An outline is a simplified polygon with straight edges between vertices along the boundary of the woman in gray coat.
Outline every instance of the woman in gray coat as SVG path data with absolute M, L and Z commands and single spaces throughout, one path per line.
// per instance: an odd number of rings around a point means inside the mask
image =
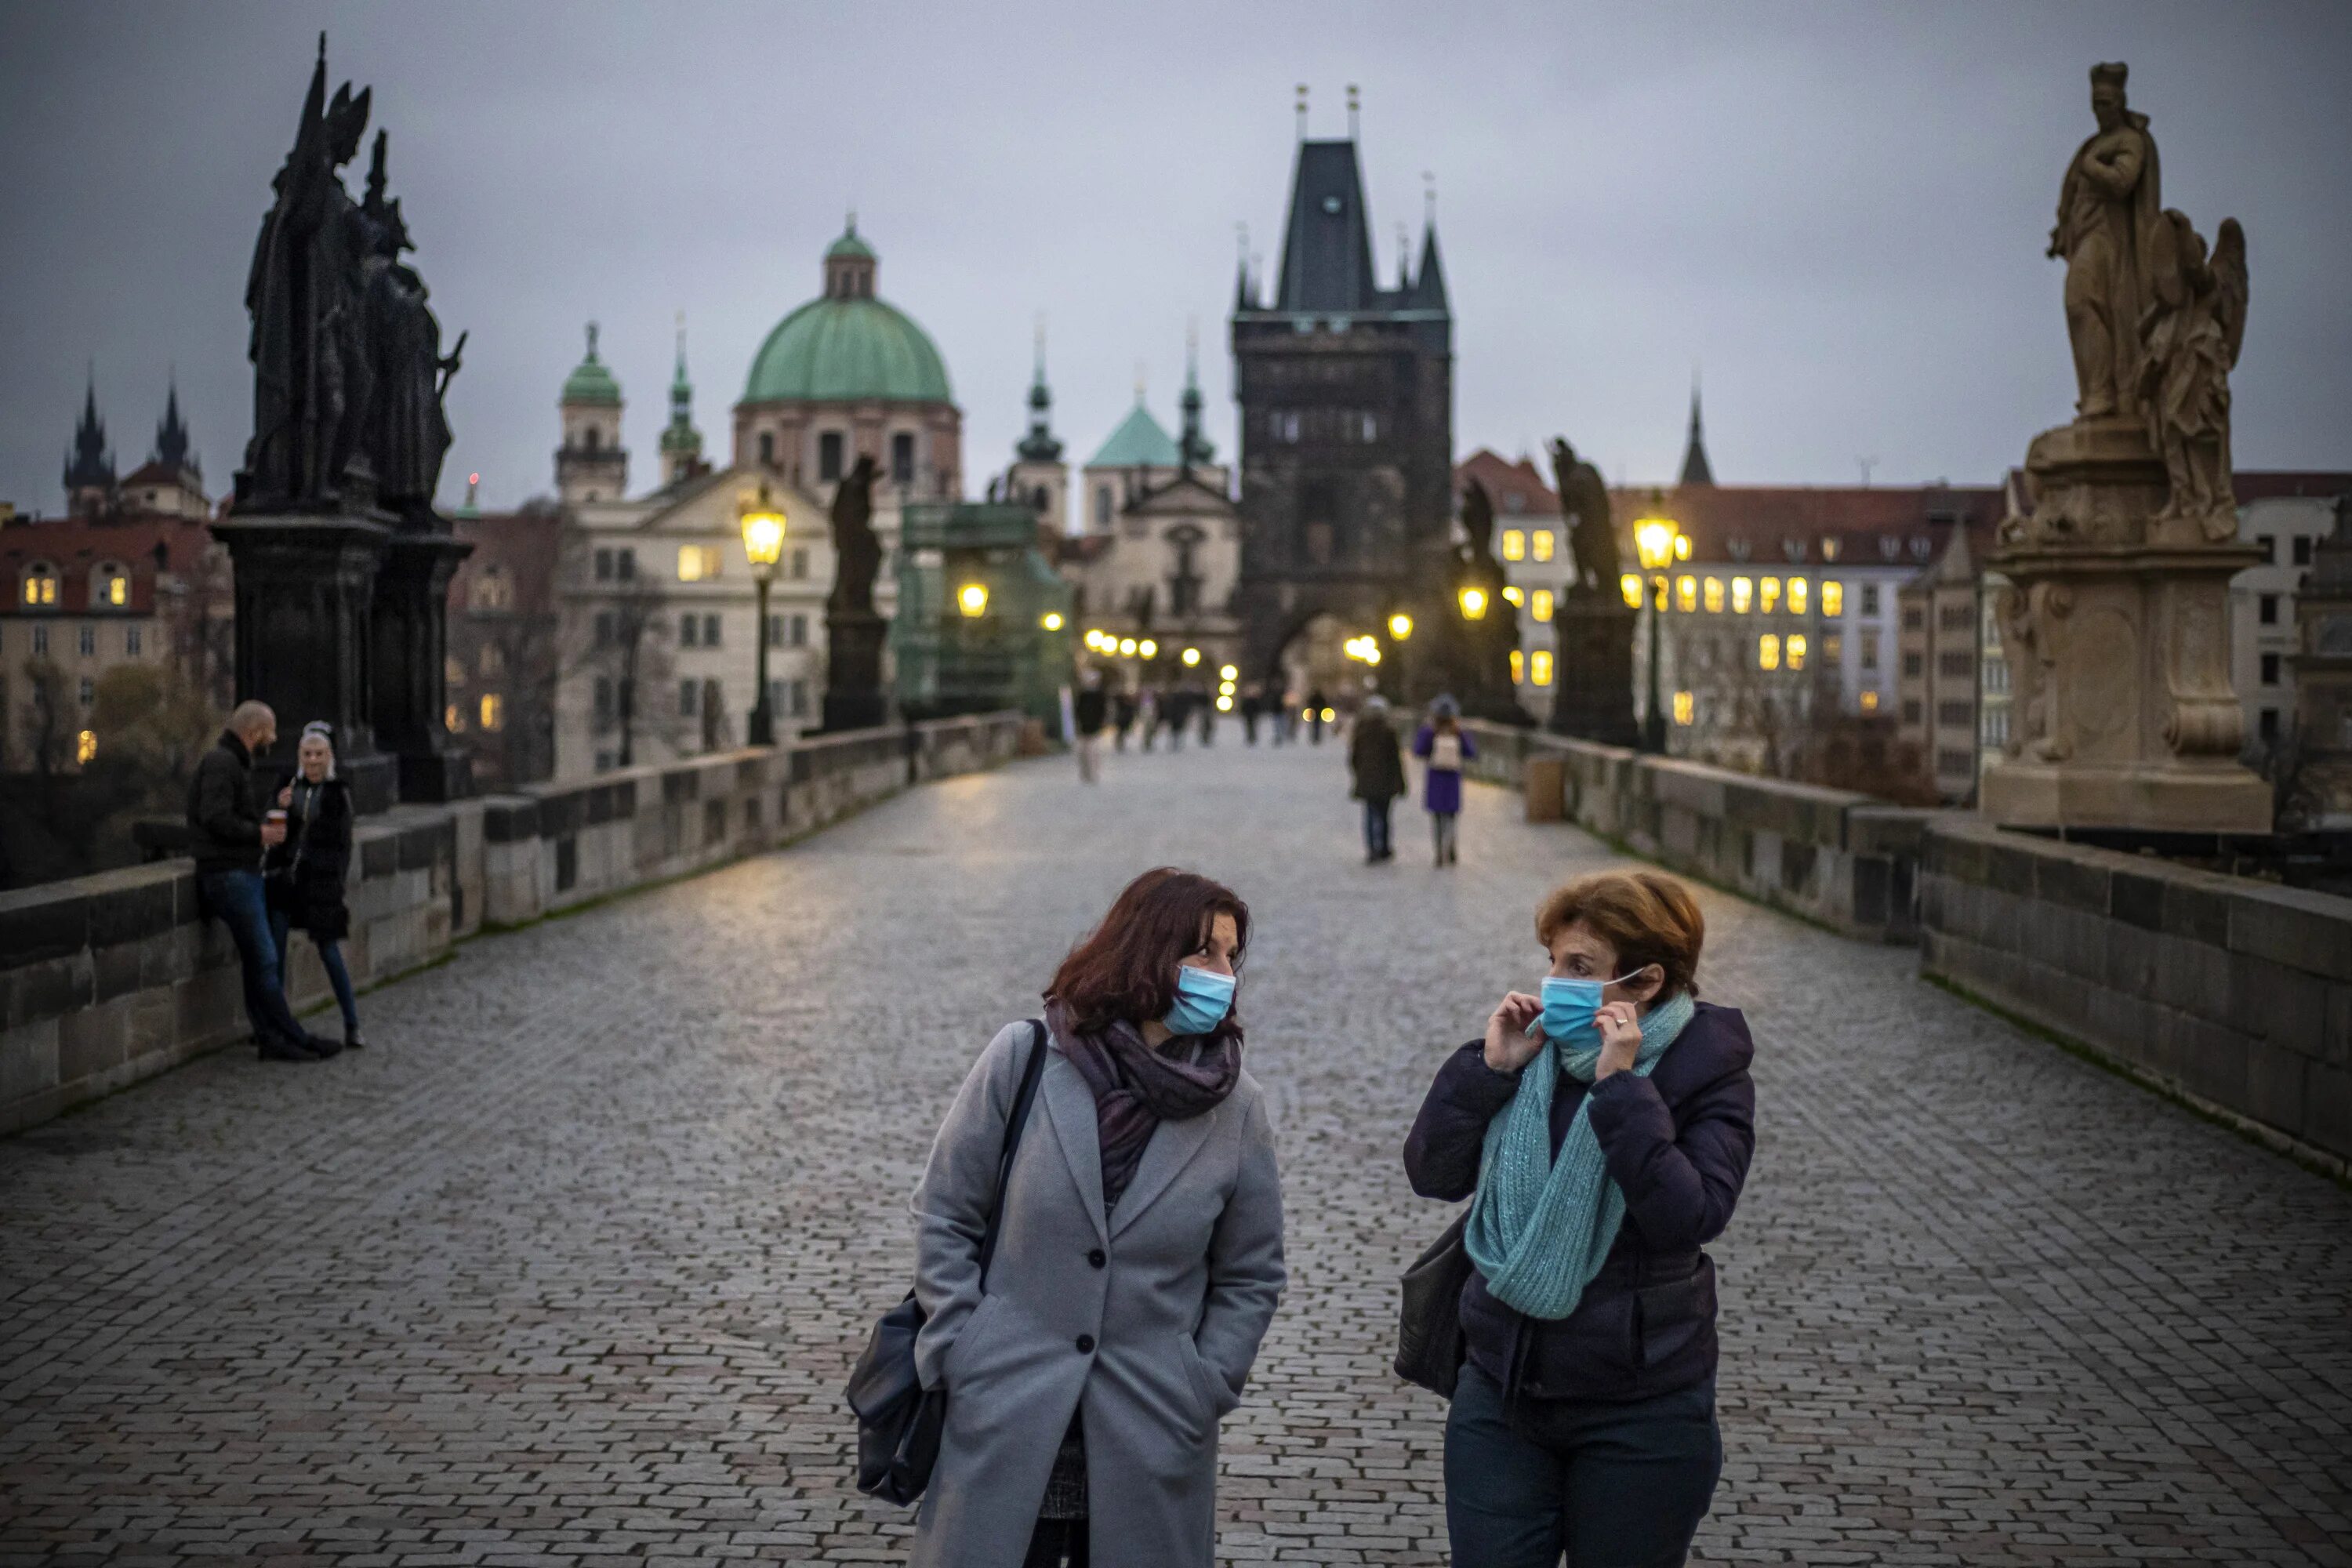
M 915 1196 L 918 1297 L 928 1316 L 915 1352 L 923 1384 L 949 1392 L 942 1447 L 919 1516 L 913 1564 L 978 1568 L 1210 1564 L 1213 1559 L 1218 1423 L 1235 1407 L 1285 1281 L 1279 1182 L 1260 1086 L 1240 1066 L 1242 1027 L 1231 1004 L 1248 931 L 1247 907 L 1223 886 L 1164 867 L 1139 877 L 1066 960 L 1045 993 L 1049 1050 L 1032 1113 L 1007 1179 L 997 1244 L 982 1291 L 978 1258 L 1007 1124 L 1034 1031 L 1011 1025 L 986 1047 L 949 1111 Z

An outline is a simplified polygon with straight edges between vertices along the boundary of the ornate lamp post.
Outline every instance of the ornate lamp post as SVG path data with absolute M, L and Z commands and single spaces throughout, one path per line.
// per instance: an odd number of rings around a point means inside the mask
M 769 595 L 777 565 L 782 556 L 787 520 L 782 509 L 773 503 L 767 485 L 761 483 L 755 504 L 741 516 L 741 531 L 745 552 L 753 574 L 757 592 L 756 646 L 756 698 L 748 721 L 748 743 L 758 746 L 774 745 L 773 716 L 771 705 L 768 657 L 769 640 Z
M 1647 701 L 1642 727 L 1642 749 L 1654 753 L 1666 751 L 1666 732 L 1661 696 L 1660 668 L 1662 662 L 1660 625 L 1665 608 L 1669 579 L 1664 574 L 1686 549 L 1676 523 L 1662 515 L 1638 520 L 1633 531 L 1641 564 L 1649 574 L 1649 626 Z

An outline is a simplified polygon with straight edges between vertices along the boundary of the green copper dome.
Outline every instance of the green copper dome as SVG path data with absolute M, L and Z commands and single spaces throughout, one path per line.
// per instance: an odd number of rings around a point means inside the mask
M 953 397 L 942 359 L 929 335 L 904 313 L 875 295 L 875 251 L 855 232 L 854 223 L 827 250 L 824 262 L 824 293 L 793 311 L 771 331 L 751 363 L 742 401 L 877 401 L 948 403 Z
M 586 328 L 587 346 L 584 360 L 574 368 L 563 384 L 561 401 L 566 404 L 594 404 L 618 405 L 622 400 L 620 387 L 605 365 L 600 361 L 597 352 L 598 326 L 592 321 Z

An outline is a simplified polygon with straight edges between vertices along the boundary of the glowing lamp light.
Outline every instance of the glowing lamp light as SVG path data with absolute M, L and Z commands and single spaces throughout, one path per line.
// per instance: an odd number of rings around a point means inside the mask
M 1642 566 L 1653 572 L 1662 570 L 1677 559 L 1677 543 L 1681 532 L 1674 521 L 1666 518 L 1654 517 L 1636 521 L 1633 531 L 1637 550 Z M 1681 557 L 1687 560 L 1686 546 Z
M 1474 586 L 1466 586 L 1460 591 L 1458 597 L 1461 613 L 1465 619 L 1475 622 L 1482 619 L 1487 610 L 1488 595 L 1484 590 Z
M 77 763 L 86 765 L 93 760 L 97 752 L 97 739 L 94 731 L 85 729 L 78 732 L 76 742 L 75 754 Z
M 747 559 L 755 569 L 773 568 L 781 559 L 786 530 L 786 519 L 781 510 L 768 510 L 763 501 L 761 506 L 745 513 L 741 521 L 741 531 Z
M 1231 712 L 1234 705 L 1233 697 L 1230 693 L 1222 694 L 1216 699 L 1215 707 L 1219 712 Z
M 1381 661 L 1382 655 L 1377 647 L 1368 645 L 1361 657 L 1364 662 L 1371 666 L 1378 666 Z
M 1516 607 L 1525 607 L 1525 595 L 1521 589 L 1515 585 L 1507 585 L 1503 591 L 1502 598 Z
M 1320 718 L 1323 722 L 1329 723 L 1335 721 L 1336 716 L 1334 710 L 1327 707 L 1320 710 Z
M 1388 620 L 1388 628 L 1392 640 L 1400 642 L 1409 640 L 1413 629 L 1413 621 L 1410 615 L 1400 611 L 1391 615 Z
M 1065 622 L 1060 613 L 1048 611 L 1041 618 L 1040 625 L 1045 631 L 1056 632 L 1063 628 Z
M 1118 650 L 1120 655 L 1127 657 L 1134 657 L 1138 651 L 1138 645 L 1136 639 L 1129 637 L 1120 639 L 1118 644 Z
M 1221 680 L 1229 683 L 1237 680 L 1238 675 L 1237 667 L 1232 664 L 1226 664 L 1221 667 L 1219 673 Z
M 1188 667 L 1197 666 L 1201 661 L 1202 657 L 1200 648 L 1189 647 L 1183 649 L 1181 657 L 1182 664 Z
M 966 618 L 976 618 L 985 615 L 990 592 L 985 584 L 976 582 L 964 584 L 958 590 L 957 600 L 959 610 Z
M 1639 574 L 1628 573 L 1621 575 L 1621 592 L 1626 605 L 1630 607 L 1639 608 L 1643 603 L 1643 580 Z
M 1150 659 L 1157 657 L 1159 650 L 1156 641 L 1149 638 L 1140 641 L 1138 646 L 1138 651 L 1142 658 Z
M 467 481 L 468 485 L 478 485 L 480 478 L 478 472 L 468 473 Z

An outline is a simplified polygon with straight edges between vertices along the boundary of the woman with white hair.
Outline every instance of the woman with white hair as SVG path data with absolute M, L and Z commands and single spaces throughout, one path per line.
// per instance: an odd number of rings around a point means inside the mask
M 348 785 L 336 775 L 331 725 L 315 721 L 305 727 L 298 748 L 298 776 L 278 792 L 278 804 L 287 814 L 285 839 L 268 850 L 264 869 L 271 934 L 280 955 L 280 973 L 284 976 L 289 931 L 298 927 L 310 934 L 340 1005 L 346 1047 L 362 1047 L 353 988 L 339 946 L 350 931 L 344 887 L 352 847 L 353 809 Z

